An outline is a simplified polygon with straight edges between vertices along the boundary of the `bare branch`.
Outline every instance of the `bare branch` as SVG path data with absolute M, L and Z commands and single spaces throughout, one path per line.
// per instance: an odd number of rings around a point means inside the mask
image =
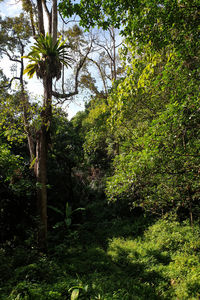
M 80 22 L 78 20 L 74 20 L 76 19 L 76 15 L 73 20 L 70 20 L 66 22 L 63 17 L 61 13 L 59 11 L 60 18 L 61 18 L 63 23 L 66 25 L 70 24 L 68 23 L 76 22 Z
M 88 60 L 95 64 L 97 67 L 100 73 L 102 81 L 103 81 L 104 88 L 106 95 L 107 93 L 107 89 L 106 82 L 105 81 L 103 72 L 100 65 L 94 60 L 90 58 L 88 58 Z
M 52 32 L 53 42 L 55 45 L 57 38 L 57 14 L 58 14 L 57 11 L 57 0 L 52 0 L 53 4 L 52 2 L 52 21 L 51 19 L 52 23 Z
M 8 56 L 8 58 L 12 61 L 16 62 L 21 63 L 21 60 L 17 59 L 18 58 L 13 58 L 9 53 L 8 51 L 2 48 L 0 48 L 0 52 L 1 51 Z
M 43 3 L 44 10 L 48 19 L 48 33 L 51 34 L 52 28 L 52 12 L 49 11 L 47 6 L 46 4 L 46 0 L 42 0 L 42 5 Z
M 78 94 L 78 90 L 79 82 L 78 80 L 79 74 L 88 56 L 88 54 L 89 54 L 92 47 L 92 41 L 91 44 L 86 54 L 80 61 L 76 70 L 75 79 L 75 85 L 74 90 L 73 92 L 65 93 L 60 93 L 56 91 L 52 91 L 52 95 L 57 98 L 64 99 L 65 99 L 62 103 L 69 98 Z
M 117 48 L 123 44 L 123 42 L 121 42 L 116 46 L 114 47 Z
M 108 30 L 113 41 L 115 38 L 115 33 L 113 29 L 113 26 L 112 28 L 108 28 Z
M 48 9 L 46 4 L 46 0 L 42 0 L 42 5 L 43 3 L 44 10 L 49 20 L 50 17 L 50 13 L 51 14 Z
M 108 50 L 106 46 L 103 45 L 96 42 L 96 45 L 99 46 L 99 47 L 104 49 L 107 53 L 110 59 L 113 60 L 112 56 Z
M 13 80 L 19 80 L 20 82 L 20 77 L 13 77 L 8 84 L 7 84 L 0 86 L 0 88 L 10 88 L 12 84 Z

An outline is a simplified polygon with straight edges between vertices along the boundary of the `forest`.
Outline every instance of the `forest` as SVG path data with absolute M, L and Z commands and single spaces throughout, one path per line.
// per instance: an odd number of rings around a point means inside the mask
M 0 235 L 0 300 L 93 300 L 98 299 L 107 300 L 200 299 L 200 94 L 200 0 L 0 0 L 0 5 L 13 3 L 21 8 L 17 14 L 10 16 L 4 11 L 0 13 Z M 70 104 L 79 100 L 85 107 L 70 117 Z M 37 88 L 37 81 L 40 85 L 39 96 L 31 91 Z

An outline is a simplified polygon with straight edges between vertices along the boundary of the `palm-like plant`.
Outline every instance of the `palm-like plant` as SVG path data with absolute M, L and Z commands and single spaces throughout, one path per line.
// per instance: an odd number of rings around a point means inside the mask
M 62 65 L 69 67 L 73 59 L 70 56 L 67 50 L 68 46 L 66 45 L 65 41 L 61 41 L 62 37 L 59 38 L 56 43 L 53 42 L 53 38 L 47 34 L 46 36 L 42 35 L 38 36 L 36 41 L 31 48 L 31 50 L 27 56 L 23 56 L 23 58 L 28 58 L 30 63 L 27 66 L 24 71 L 31 79 L 36 72 L 37 78 L 43 78 L 48 75 L 58 80 L 61 76 Z

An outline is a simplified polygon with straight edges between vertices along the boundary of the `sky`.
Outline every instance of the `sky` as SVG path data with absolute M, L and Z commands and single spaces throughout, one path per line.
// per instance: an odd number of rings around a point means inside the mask
M 19 12 L 22 8 L 21 3 L 20 1 L 10 0 L 6 0 L 0 3 L 0 13 L 2 17 L 8 16 L 11 17 L 18 15 Z
M 0 2 L 0 14 L 3 18 L 6 17 L 12 17 L 16 16 L 20 14 L 22 8 L 21 3 L 21 1 L 11 0 L 5 0 L 2 2 Z M 63 108 L 68 114 L 68 118 L 71 119 L 78 111 L 83 110 L 84 110 L 85 104 L 85 102 L 81 99 L 84 98 L 79 95 L 75 98 L 73 102 L 66 101 L 64 105 L 63 104 Z M 29 91 L 31 95 L 32 99 L 42 99 L 43 91 L 41 80 L 36 79 L 35 75 L 33 79 L 24 78 L 28 82 L 27 86 Z M 5 75 L 11 78 L 12 74 L 10 71 L 10 68 L 12 64 L 8 58 L 4 57 L 1 61 L 1 67 L 4 71 Z

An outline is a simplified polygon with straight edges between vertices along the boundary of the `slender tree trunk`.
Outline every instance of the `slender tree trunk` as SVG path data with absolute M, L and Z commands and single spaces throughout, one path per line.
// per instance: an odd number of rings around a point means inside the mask
M 43 78 L 44 94 L 44 102 L 43 109 L 41 115 L 41 128 L 38 132 L 37 138 L 36 153 L 35 173 L 37 182 L 37 204 L 39 221 L 38 234 L 38 246 L 42 251 L 46 251 L 47 247 L 47 186 L 46 188 L 47 180 L 47 163 L 48 149 L 48 145 L 50 138 L 50 128 L 52 113 L 51 105 L 52 99 L 52 79 L 50 75 Z
M 24 68 L 24 62 L 22 56 L 23 58 L 24 52 L 24 46 L 20 41 L 21 47 L 21 58 L 20 65 L 21 63 L 20 73 L 20 77 L 21 95 L 21 105 L 22 103 L 23 114 L 24 126 L 27 137 L 30 156 L 31 163 L 35 157 L 35 147 L 32 135 L 31 135 L 29 123 L 28 119 L 29 111 L 29 104 L 26 92 L 25 93 L 23 76 Z
M 113 46 L 113 76 L 112 80 L 113 80 L 115 81 L 117 77 L 116 66 L 116 41 L 115 32 L 114 28 L 112 28 L 112 32 Z
M 23 72 L 24 68 L 23 59 L 21 59 L 21 72 L 20 76 L 21 90 L 22 103 L 24 120 L 25 129 L 27 134 L 29 149 L 31 160 L 36 159 L 34 166 L 34 172 L 36 177 L 37 191 L 37 206 L 39 223 L 38 226 L 38 246 L 42 251 L 46 251 L 47 247 L 47 190 L 46 186 L 47 178 L 47 157 L 48 139 L 50 126 L 51 116 L 52 85 L 52 80 L 51 76 L 46 76 L 43 81 L 44 89 L 44 98 L 43 107 L 41 115 L 41 129 L 37 132 L 36 145 L 36 150 L 35 148 L 32 136 L 30 132 L 28 120 L 28 103 L 24 89 L 23 76 Z M 21 52 L 23 57 L 24 49 L 23 44 Z
M 44 95 L 43 106 L 41 114 L 41 127 L 39 131 L 37 136 L 36 155 L 35 172 L 37 184 L 37 203 L 39 220 L 38 237 L 38 245 L 41 250 L 45 251 L 47 248 L 47 186 L 46 188 L 47 180 L 47 167 L 48 145 L 50 141 L 50 127 L 52 115 L 52 78 L 51 74 L 47 74 L 43 76 L 43 81 Z M 56 42 L 57 36 L 57 0 L 52 0 L 52 9 L 50 13 L 46 5 L 46 1 L 41 0 L 37 0 L 38 14 L 38 24 L 39 32 L 45 35 L 44 23 L 43 10 L 43 6 L 48 16 L 48 25 L 49 33 L 53 37 L 53 41 Z
M 30 155 L 30 164 L 35 158 L 35 145 L 30 129 L 28 118 L 28 111 L 29 105 L 28 101 L 27 96 L 24 91 L 22 86 L 22 96 L 21 94 L 22 100 L 22 107 L 23 111 L 24 127 L 27 137 L 28 142 L 28 146 Z
M 50 11 L 47 6 L 46 0 L 42 0 L 43 7 L 46 14 L 46 16 L 48 20 L 48 32 L 50 36 L 52 33 L 52 10 Z
M 47 176 L 46 172 L 47 164 L 46 166 L 47 159 L 46 138 L 46 130 L 43 126 L 38 133 L 37 139 L 36 150 L 36 157 L 35 172 L 37 184 L 37 201 L 38 219 L 39 217 L 38 224 L 38 244 L 39 248 L 43 251 L 46 251 L 47 245 L 47 197 L 46 180 Z

